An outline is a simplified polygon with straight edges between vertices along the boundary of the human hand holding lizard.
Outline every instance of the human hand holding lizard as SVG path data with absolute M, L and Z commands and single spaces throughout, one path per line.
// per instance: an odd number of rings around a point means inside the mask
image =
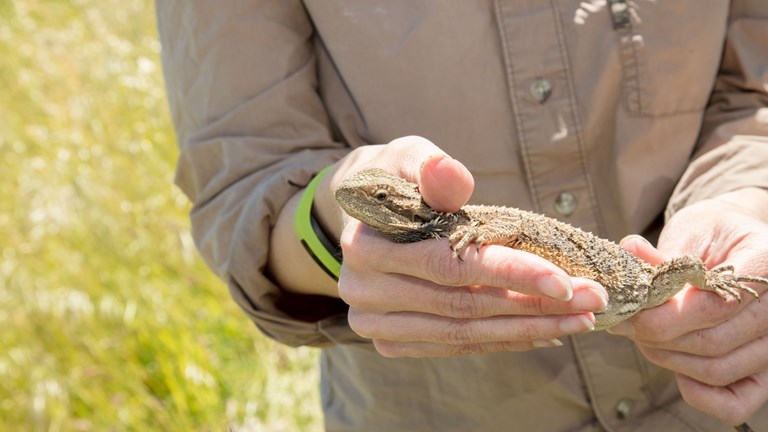
M 446 356 L 498 351 L 519 351 L 559 345 L 558 337 L 591 330 L 595 319 L 592 313 L 603 308 L 607 297 L 603 288 L 590 280 L 569 277 L 562 269 L 535 255 L 506 247 L 490 246 L 467 252 L 460 262 L 443 241 L 400 244 L 391 242 L 356 220 L 348 218 L 341 239 L 344 255 L 344 262 L 339 282 L 339 294 L 350 306 L 348 318 L 351 328 L 361 335 L 372 339 L 377 350 L 385 356 L 398 357 Z M 365 166 L 378 166 L 418 182 L 424 199 L 435 209 L 454 211 L 466 203 L 473 188 L 471 176 L 463 165 L 449 158 L 429 141 L 415 137 L 406 137 L 380 147 L 374 157 L 367 156 L 353 167 L 348 165 L 344 171 L 353 172 Z
M 632 338 L 646 357 L 652 362 L 675 372 L 680 392 L 688 403 L 726 423 L 734 425 L 742 423 L 768 400 L 768 302 L 759 302 L 750 296 L 742 296 L 742 302 L 723 302 L 719 297 L 693 289 L 685 289 L 663 305 L 640 313 L 609 331 Z M 657 264 L 667 257 L 689 253 L 700 256 L 711 267 L 727 262 L 749 274 L 767 276 L 768 272 L 768 193 L 755 189 L 744 189 L 692 205 L 678 212 L 667 224 L 659 241 L 658 250 L 636 237 L 627 238 L 621 245 L 652 264 Z M 759 285 L 753 285 L 760 293 L 765 289 Z

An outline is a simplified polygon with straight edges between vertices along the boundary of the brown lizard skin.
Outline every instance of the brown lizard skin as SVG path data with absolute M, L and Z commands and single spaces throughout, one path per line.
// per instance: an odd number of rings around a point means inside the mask
M 602 330 L 612 327 L 638 312 L 664 303 L 689 283 L 703 290 L 712 291 L 725 300 L 731 299 L 741 300 L 740 292 L 747 292 L 759 300 L 757 292 L 742 282 L 750 282 L 768 285 L 768 278 L 734 274 L 733 266 L 723 265 L 707 270 L 701 259 L 695 256 L 687 255 L 653 266 L 639 259 L 615 243 L 598 237 L 570 225 L 542 215 L 518 209 L 498 206 L 468 205 L 453 213 L 437 212 L 425 204 L 416 185 L 379 169 L 365 169 L 342 181 L 335 191 L 336 200 L 347 214 L 373 228 L 392 241 L 408 243 L 433 238 L 447 237 L 455 253 L 460 259 L 472 243 L 479 247 L 490 244 L 505 246 L 535 254 L 554 263 L 571 276 L 589 278 L 602 284 L 610 295 L 606 309 L 595 314 L 595 330 Z

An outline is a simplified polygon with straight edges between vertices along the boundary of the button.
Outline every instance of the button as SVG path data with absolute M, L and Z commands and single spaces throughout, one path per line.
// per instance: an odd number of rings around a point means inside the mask
M 574 211 L 576 207 L 576 199 L 575 195 L 569 192 L 561 192 L 556 199 L 554 203 L 554 207 L 557 212 L 563 216 L 570 216 Z
M 620 29 L 624 29 L 629 27 L 631 22 L 630 17 L 629 7 L 625 0 L 609 0 L 612 17 L 613 25 L 614 30 Z
M 535 80 L 531 83 L 529 91 L 531 95 L 537 102 L 542 103 L 546 101 L 550 95 L 552 90 L 552 87 L 549 81 L 541 78 Z
M 625 419 L 629 417 L 632 413 L 634 402 L 630 399 L 621 399 L 616 406 L 616 412 L 619 419 Z

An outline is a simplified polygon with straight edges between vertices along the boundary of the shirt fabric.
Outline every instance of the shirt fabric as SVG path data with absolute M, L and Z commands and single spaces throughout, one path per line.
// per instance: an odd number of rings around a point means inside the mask
M 472 202 L 499 204 L 537 211 L 613 240 L 635 232 L 655 239 L 665 217 L 694 202 L 745 187 L 768 187 L 768 7 L 764 0 L 591 1 L 447 0 L 274 0 L 239 2 L 168 0 L 157 3 L 164 72 L 180 149 L 176 182 L 194 203 L 191 218 L 195 241 L 207 263 L 226 281 L 235 300 L 265 334 L 287 345 L 321 346 L 321 392 L 327 430 L 707 431 L 731 429 L 687 405 L 680 397 L 672 373 L 648 363 L 630 340 L 601 332 L 568 337 L 562 348 L 437 359 L 384 359 L 349 328 L 343 301 L 284 292 L 265 274 L 269 231 L 285 202 L 319 171 L 361 145 L 385 143 L 408 134 L 425 136 L 468 167 L 477 182 Z M 749 419 L 755 430 L 768 429 L 768 408 Z

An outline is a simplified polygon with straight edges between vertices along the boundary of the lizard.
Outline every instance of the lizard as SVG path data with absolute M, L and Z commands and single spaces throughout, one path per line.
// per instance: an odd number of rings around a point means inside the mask
M 737 275 L 732 265 L 720 265 L 708 270 L 701 258 L 693 255 L 684 255 L 654 266 L 641 260 L 617 244 L 545 215 L 509 207 L 482 205 L 466 205 L 456 212 L 438 212 L 429 207 L 422 198 L 417 185 L 378 168 L 367 168 L 339 182 L 334 193 L 336 201 L 348 215 L 363 222 L 394 242 L 407 243 L 434 238 L 448 238 L 452 249 L 459 259 L 472 243 L 478 248 L 488 244 L 501 245 L 532 253 L 553 262 L 571 276 L 589 278 L 603 285 L 609 294 L 609 300 L 604 310 L 595 313 L 595 330 L 604 330 L 614 326 L 642 310 L 660 306 L 690 283 L 700 289 L 713 292 L 726 301 L 732 299 L 741 302 L 741 292 L 746 292 L 759 301 L 759 294 L 743 282 L 768 285 L 768 278 L 748 275 Z M 750 425 L 743 423 L 733 428 L 739 432 L 752 432 Z
M 334 191 L 335 199 L 347 214 L 371 227 L 393 242 L 408 243 L 434 238 L 448 238 L 452 249 L 459 259 L 473 243 L 478 248 L 484 245 L 501 245 L 532 253 L 550 261 L 573 277 L 584 277 L 600 283 L 608 291 L 609 300 L 604 310 L 595 313 L 595 330 L 604 330 L 612 327 L 642 310 L 661 305 L 690 283 L 700 289 L 713 292 L 725 300 L 735 299 L 740 302 L 742 291 L 759 300 L 759 294 L 743 282 L 768 285 L 768 278 L 735 274 L 733 265 L 720 265 L 708 270 L 701 258 L 693 255 L 684 255 L 654 266 L 641 260 L 617 244 L 545 215 L 509 207 L 486 205 L 466 205 L 456 212 L 438 212 L 429 207 L 421 197 L 417 185 L 378 168 L 369 168 L 358 172 L 340 182 Z

